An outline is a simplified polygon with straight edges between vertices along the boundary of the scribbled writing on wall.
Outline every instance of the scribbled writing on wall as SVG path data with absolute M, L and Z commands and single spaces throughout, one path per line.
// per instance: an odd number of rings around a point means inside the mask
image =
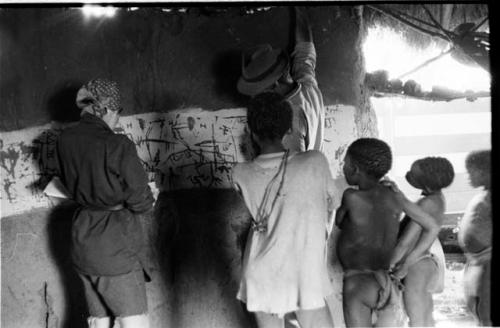
M 160 190 L 169 190 L 205 187 L 210 188 L 226 188 L 230 186 L 231 169 L 234 163 L 249 160 L 254 156 L 246 123 L 246 109 L 239 108 L 216 111 L 206 111 L 199 109 L 188 109 L 165 113 L 156 112 L 122 117 L 116 132 L 127 135 L 136 145 L 138 154 L 151 181 L 155 181 Z M 49 206 L 49 202 L 42 190 L 50 179 L 56 172 L 55 147 L 59 134 L 66 126 L 49 124 L 28 129 L 3 133 L 0 142 L 0 175 L 2 210 L 2 216 L 18 213 L 32 208 Z M 334 177 L 340 174 L 340 168 L 346 146 L 350 143 L 356 134 L 354 118 L 355 107 L 337 105 L 327 107 L 325 126 L 325 151 Z
M 1 182 L 2 216 L 12 212 L 16 212 L 34 207 L 43 206 L 47 204 L 47 200 L 41 191 L 46 184 L 55 172 L 55 144 L 62 127 L 55 127 L 48 125 L 47 125 L 21 131 L 2 134 L 2 138 L 0 141 L 0 170 Z
M 145 168 L 150 174 L 151 179 L 155 179 L 161 190 L 168 190 L 197 187 L 220 188 L 229 187 L 231 168 L 235 163 L 250 159 L 252 155 L 252 150 L 246 126 L 246 111 L 242 109 L 227 110 L 214 112 L 203 111 L 198 109 L 166 114 L 152 113 L 133 116 L 122 119 L 120 131 L 127 134 L 132 141 L 136 144 L 139 156 L 143 162 Z

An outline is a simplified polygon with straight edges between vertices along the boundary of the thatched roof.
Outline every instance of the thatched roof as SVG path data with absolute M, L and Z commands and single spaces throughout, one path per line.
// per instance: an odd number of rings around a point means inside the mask
M 450 52 L 453 58 L 466 65 L 478 65 L 489 72 L 489 41 L 488 6 L 484 4 L 366 4 L 363 13 L 366 27 L 383 27 L 388 28 L 401 35 L 407 44 L 417 49 L 425 49 L 433 45 L 442 48 L 443 52 L 439 55 L 423 63 L 419 68 Z M 403 85 L 401 80 L 388 81 L 385 76 L 388 72 L 381 70 L 367 74 L 365 82 L 367 86 L 375 92 L 374 96 L 387 96 L 402 95 L 415 97 L 426 100 L 449 100 L 459 98 L 465 98 L 471 101 L 484 96 L 490 96 L 488 91 L 476 93 L 471 91 L 459 92 L 442 87 L 434 86 L 432 92 L 422 92 L 417 81 L 409 80 Z
M 437 22 L 445 29 L 449 31 L 453 31 L 460 25 L 464 23 L 473 23 L 478 24 L 488 16 L 488 4 L 435 4 L 383 4 L 365 5 L 364 16 L 367 26 L 379 26 L 388 27 L 401 33 L 408 43 L 418 48 L 424 48 L 435 42 L 445 45 L 446 41 L 438 37 L 433 37 L 407 25 L 388 15 L 387 12 L 400 14 L 409 21 L 413 23 L 418 27 L 423 28 L 427 30 L 439 32 L 439 29 L 433 28 L 428 25 L 434 23 L 428 14 L 430 13 Z M 489 31 L 489 25 L 487 20 L 477 31 L 482 32 Z M 383 13 L 380 9 L 388 11 Z
M 433 41 L 446 47 L 446 41 L 438 37 L 433 37 L 407 25 L 379 10 L 380 9 L 386 10 L 398 14 L 403 14 L 405 18 L 413 23 L 418 27 L 433 31 L 439 32 L 439 29 L 429 27 L 433 22 L 429 14 L 445 29 L 449 31 L 455 30 L 460 24 L 467 23 L 473 23 L 477 24 L 488 17 L 488 5 L 483 3 L 473 4 L 458 3 L 454 4 L 450 4 L 446 3 L 442 4 L 436 3 L 428 4 L 394 4 L 388 3 L 384 4 L 364 2 L 364 18 L 367 26 L 382 26 L 391 28 L 401 33 L 408 43 L 418 48 L 427 48 Z M 196 12 L 200 14 L 209 16 L 230 13 L 242 15 L 250 15 L 269 10 L 280 3 L 275 3 L 271 6 L 263 6 L 261 2 L 244 6 L 238 5 L 232 5 L 229 1 L 228 6 L 219 4 L 215 6 L 191 6 L 185 7 L 185 4 L 179 3 L 171 4 L 171 9 L 159 8 L 155 10 L 167 10 L 179 13 Z M 489 31 L 489 25 L 487 20 L 477 31 L 480 32 Z

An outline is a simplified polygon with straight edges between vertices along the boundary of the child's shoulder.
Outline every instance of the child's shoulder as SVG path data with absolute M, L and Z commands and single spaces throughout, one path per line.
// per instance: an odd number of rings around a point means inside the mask
M 349 187 L 344 190 L 344 195 L 352 195 L 356 194 L 360 192 L 359 190 L 354 188 Z
M 348 203 L 353 201 L 357 202 L 356 201 L 363 197 L 361 192 L 358 190 L 354 188 L 348 188 L 344 190 L 342 197 L 344 203 Z
M 235 164 L 234 164 L 231 171 L 232 172 L 232 176 L 235 177 L 243 175 L 248 171 L 251 164 L 251 162 L 239 162 Z
M 347 196 L 354 200 L 358 202 L 363 200 L 363 203 L 371 204 L 376 207 L 381 206 L 387 207 L 388 206 L 394 206 L 401 202 L 402 195 L 393 191 L 388 187 L 382 185 L 378 185 L 374 187 L 369 189 L 363 190 L 352 189 Z
M 327 159 L 325 155 L 321 152 L 317 150 L 307 150 L 309 151 L 300 152 L 296 153 L 294 157 L 300 160 L 314 162 L 320 162 L 327 163 Z
M 294 162 L 304 168 L 311 168 L 319 174 L 325 174 L 325 172 L 330 170 L 330 166 L 328 161 L 326 157 L 322 152 L 315 150 L 309 150 L 304 152 L 295 153 L 291 159 Z
M 420 198 L 417 202 L 417 204 L 421 207 L 427 210 L 439 210 L 439 209 L 444 207 L 444 203 L 445 201 L 443 196 L 437 195 L 431 195 Z
M 491 211 L 491 197 L 489 192 L 488 192 L 483 191 L 479 193 L 475 195 L 474 195 L 467 205 L 466 208 L 466 212 L 485 212 L 485 210 L 487 210 Z

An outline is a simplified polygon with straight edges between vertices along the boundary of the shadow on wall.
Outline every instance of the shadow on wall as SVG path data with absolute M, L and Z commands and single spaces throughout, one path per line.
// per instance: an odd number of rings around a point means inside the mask
M 172 310 L 171 326 L 180 327 L 192 326 L 193 322 L 211 324 L 225 325 L 235 327 L 248 327 L 254 320 L 236 298 L 239 282 L 243 247 L 250 224 L 250 217 L 243 202 L 234 191 L 226 189 L 190 189 L 167 192 L 162 192 L 159 196 L 155 209 L 155 215 L 157 236 L 153 240 L 155 256 L 160 267 L 161 277 L 169 288 L 168 293 L 172 293 L 170 306 Z
M 199 188 L 160 193 L 153 216 L 144 216 L 141 220 L 151 227 L 145 229 L 150 260 L 160 273 L 152 279 L 162 279 L 151 284 L 161 288 L 149 288 L 149 312 L 152 319 L 162 319 L 161 324 L 153 327 L 194 327 L 204 324 L 208 327 L 256 327 L 253 316 L 247 312 L 243 304 L 236 299 L 241 269 L 241 260 L 250 224 L 250 216 L 242 200 L 236 192 L 226 189 L 203 189 Z M 64 313 L 58 314 L 65 320 L 59 324 L 61 328 L 85 328 L 88 312 L 82 284 L 73 266 L 70 253 L 72 219 L 78 206 L 75 202 L 66 201 L 54 207 L 50 214 L 47 227 L 50 254 L 53 259 L 60 274 L 64 300 Z
M 238 106 L 245 107 L 248 100 L 248 97 L 239 93 L 236 86 L 241 73 L 242 55 L 241 50 L 234 49 L 219 53 L 213 63 L 212 71 L 214 76 L 217 78 L 215 86 L 215 89 L 218 96 L 224 98 Z
M 62 130 L 62 128 L 51 128 L 44 131 L 32 141 L 30 145 L 21 150 L 25 158 L 34 162 L 34 164 L 37 168 L 38 179 L 32 183 L 27 187 L 35 194 L 41 194 L 53 176 L 57 174 L 57 170 L 56 153 L 55 153 L 57 141 Z
M 51 128 L 44 131 L 32 140 L 31 144 L 27 145 L 21 144 L 22 161 L 27 161 L 31 160 L 37 168 L 38 179 L 28 186 L 35 194 L 41 193 L 51 179 L 57 172 L 56 155 L 55 151 L 58 138 L 63 129 L 63 125 L 59 127 Z M 49 114 L 52 121 L 63 123 L 75 123 L 79 121 L 80 115 L 80 110 L 76 105 L 76 95 L 78 90 L 85 83 L 73 80 L 60 83 L 55 89 L 56 91 L 49 98 L 45 106 Z
M 70 80 L 62 82 L 55 86 L 54 90 L 56 90 L 49 98 L 46 104 L 46 109 L 49 114 L 50 120 L 64 123 L 78 121 L 80 117 L 80 109 L 76 105 L 76 96 L 79 89 L 84 83 L 84 81 Z
M 85 300 L 83 286 L 77 273 L 73 268 L 70 251 L 71 247 L 71 232 L 72 218 L 79 205 L 71 201 L 66 201 L 55 207 L 49 217 L 47 228 L 47 233 L 49 241 L 49 248 L 62 278 L 62 284 L 66 306 L 66 312 L 62 317 L 66 319 L 60 325 L 61 328 L 83 328 L 87 327 L 86 320 L 88 316 L 88 309 Z

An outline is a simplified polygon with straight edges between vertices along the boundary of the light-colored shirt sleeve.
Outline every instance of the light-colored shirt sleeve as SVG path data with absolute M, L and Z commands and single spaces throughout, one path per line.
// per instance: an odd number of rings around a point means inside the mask
M 292 78 L 299 84 L 299 91 L 287 99 L 291 102 L 294 112 L 294 119 L 292 127 L 293 135 L 284 143 L 287 148 L 300 151 L 309 150 L 316 150 L 323 151 L 324 126 L 325 116 L 322 93 L 319 89 L 315 74 L 316 60 L 316 52 L 313 42 L 300 42 L 296 44 L 295 49 L 292 55 L 292 67 L 291 72 Z
M 316 61 L 316 53 L 314 45 L 312 42 L 300 42 L 295 45 L 295 48 L 292 54 L 292 61 L 291 74 L 293 79 L 298 82 L 304 83 L 308 83 L 317 84 L 315 75 Z

